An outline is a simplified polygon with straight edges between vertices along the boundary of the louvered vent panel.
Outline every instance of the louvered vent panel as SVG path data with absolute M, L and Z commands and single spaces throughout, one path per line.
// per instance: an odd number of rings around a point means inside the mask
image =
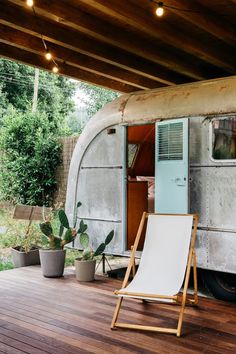
M 183 158 L 183 123 L 181 122 L 175 122 L 177 123 L 173 123 L 162 125 L 161 124 L 158 128 L 158 159 L 159 161 L 172 160 L 182 160 Z

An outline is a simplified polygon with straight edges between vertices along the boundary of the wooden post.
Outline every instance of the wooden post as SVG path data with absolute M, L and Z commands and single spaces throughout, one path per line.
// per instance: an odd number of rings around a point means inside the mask
M 33 113 L 36 112 L 37 108 L 38 94 L 39 77 L 39 69 L 37 68 L 35 68 L 35 72 L 34 85 L 34 91 L 33 96 L 32 111 Z

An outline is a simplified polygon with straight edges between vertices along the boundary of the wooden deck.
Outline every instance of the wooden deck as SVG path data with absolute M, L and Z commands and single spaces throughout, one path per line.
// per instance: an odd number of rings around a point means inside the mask
M 25 353 L 33 354 L 52 353 L 58 354 L 75 353 L 171 353 L 236 353 L 236 305 L 200 297 L 199 308 L 188 307 L 184 316 L 183 335 L 180 339 L 172 335 L 126 330 L 110 331 L 110 324 L 114 309 L 116 298 L 112 295 L 112 291 L 120 286 L 120 281 L 101 278 L 92 283 L 80 284 L 76 281 L 71 271 L 67 271 L 65 277 L 60 279 L 46 279 L 41 276 L 41 270 L 36 266 L 0 272 L 0 353 L 20 354 Z M 125 300 L 121 318 L 151 325 L 174 325 L 177 318 L 176 305 L 144 304 L 136 300 Z

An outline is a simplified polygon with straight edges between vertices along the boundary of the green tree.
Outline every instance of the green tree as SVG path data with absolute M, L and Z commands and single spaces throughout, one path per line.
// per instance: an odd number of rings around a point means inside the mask
M 120 95 L 119 93 L 107 89 L 92 85 L 82 82 L 81 81 L 78 85 L 79 90 L 83 93 L 84 98 L 80 98 L 80 95 L 79 97 L 84 104 L 85 104 L 87 112 L 89 118 L 91 117 L 106 104 L 112 101 Z
M 8 105 L 8 102 L 6 98 L 6 94 L 4 92 L 3 94 L 2 87 L 2 83 L 0 83 L 0 127 L 1 127 L 4 115 L 5 115 Z
M 57 139 L 53 134 L 52 125 L 53 123 L 48 120 L 48 116 L 44 113 L 30 113 L 32 112 L 21 113 L 17 112 L 14 108 L 10 108 L 4 119 L 0 137 L 0 149 L 3 153 L 0 156 L 0 187 L 1 199 L 31 205 L 51 205 L 52 200 L 56 187 L 55 172 L 57 167 L 60 162 L 60 145 Z
M 69 113 L 74 110 L 74 106 L 73 95 L 76 88 L 76 84 L 67 78 L 60 76 L 41 70 L 40 69 L 39 80 L 38 103 L 38 111 L 47 114 L 49 121 L 53 123 L 51 127 L 63 132 L 65 127 L 65 119 Z M 21 112 L 25 112 L 31 109 L 32 103 L 34 80 L 34 68 L 4 59 L 0 59 L 0 80 L 1 84 L 0 97 L 0 108 L 1 106 L 1 98 L 3 94 L 6 102 L 11 105 L 17 110 Z

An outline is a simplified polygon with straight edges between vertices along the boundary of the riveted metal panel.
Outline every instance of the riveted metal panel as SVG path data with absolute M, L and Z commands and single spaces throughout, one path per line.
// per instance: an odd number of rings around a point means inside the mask
M 115 130 L 115 134 L 107 134 L 106 130 L 101 131 L 91 142 L 84 154 L 78 175 L 76 202 L 81 201 L 82 205 L 77 212 L 77 227 L 81 218 L 85 220 L 89 227 L 88 232 L 90 236 L 91 244 L 96 248 L 98 244 L 104 241 L 104 237 L 113 229 L 115 230 L 115 238 L 109 247 L 108 252 L 112 250 L 114 253 L 123 251 L 123 237 L 122 228 L 125 223 L 123 209 L 123 198 L 124 169 L 123 165 L 124 149 L 124 127 L 120 126 L 112 126 Z M 80 246 L 78 238 L 75 242 L 75 247 Z
M 224 229 L 236 229 L 236 167 L 220 166 L 222 167 L 217 167 L 201 168 L 207 170 L 207 182 L 208 184 L 207 193 L 205 197 L 209 206 L 209 215 L 208 226 L 216 227 Z
M 205 165 L 209 163 L 209 120 L 205 117 L 194 117 L 193 119 L 189 119 L 190 132 L 189 141 L 189 147 L 190 165 L 192 166 L 196 166 Z
M 196 246 L 195 244 L 196 250 L 197 262 L 197 266 L 201 268 L 208 268 L 208 248 L 209 250 L 208 243 L 208 232 L 202 231 L 203 230 L 199 230 L 197 231 Z
M 199 226 L 226 229 L 232 229 L 236 231 L 236 217 L 235 219 L 236 211 L 236 167 L 232 166 L 225 166 L 215 167 L 204 166 L 200 167 L 191 168 L 190 173 L 190 204 L 191 206 L 190 211 L 193 213 L 198 213 L 200 217 Z
M 112 169 L 94 168 L 92 169 L 81 169 L 78 184 L 78 190 L 77 201 L 81 201 L 82 205 L 79 209 L 79 215 L 83 218 L 89 218 L 107 220 L 113 220 L 117 221 L 122 219 L 122 169 Z
M 206 182 L 207 182 L 207 170 L 200 167 L 195 167 L 197 168 L 190 168 L 190 212 L 193 213 L 198 213 L 200 218 L 199 219 L 199 226 L 206 226 L 208 223 L 208 205 L 206 197 L 208 193 L 207 188 L 208 186 Z
M 188 84 L 174 86 L 131 94 L 129 99 L 125 107 L 123 118 L 123 122 L 143 122 L 149 120 L 168 119 L 188 117 L 205 116 L 224 113 L 234 113 L 236 109 L 235 93 L 236 89 L 236 78 L 234 75 L 233 77 Z
M 209 256 L 207 269 L 216 270 L 225 272 L 236 273 L 236 233 L 216 232 L 209 232 Z
M 106 129 L 98 134 L 89 146 L 83 158 L 82 163 L 82 167 L 90 166 L 94 167 L 121 165 L 123 164 L 123 157 L 121 151 L 121 144 L 123 137 L 123 127 L 119 126 L 114 126 L 115 133 L 109 135 Z

